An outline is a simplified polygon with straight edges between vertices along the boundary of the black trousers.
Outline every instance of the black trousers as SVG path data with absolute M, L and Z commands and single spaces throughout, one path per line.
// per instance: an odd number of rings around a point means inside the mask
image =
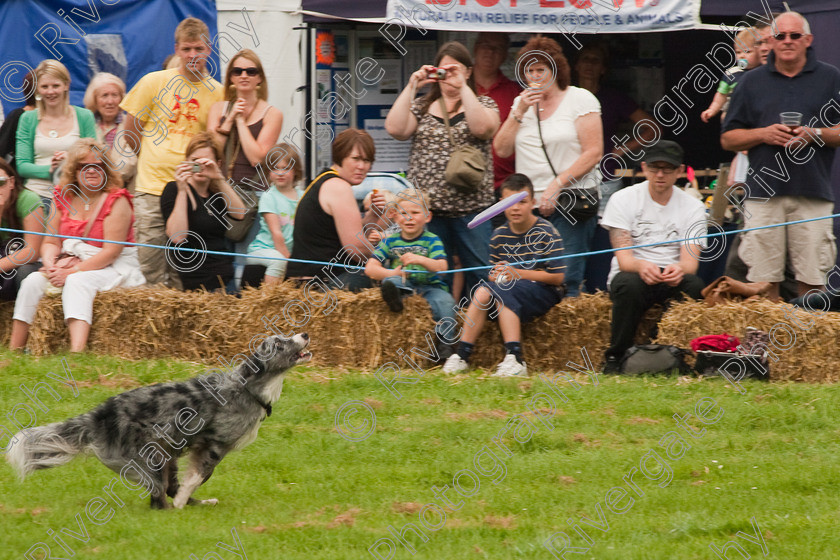
M 636 331 L 645 312 L 656 303 L 665 304 L 668 300 L 681 300 L 684 293 L 695 299 L 700 299 L 704 283 L 697 275 L 686 274 L 680 284 L 672 287 L 664 283 L 653 285 L 646 284 L 637 273 L 619 272 L 613 279 L 610 285 L 610 296 L 613 303 L 611 327 L 611 341 L 605 356 L 621 359 L 627 349 L 633 345 Z

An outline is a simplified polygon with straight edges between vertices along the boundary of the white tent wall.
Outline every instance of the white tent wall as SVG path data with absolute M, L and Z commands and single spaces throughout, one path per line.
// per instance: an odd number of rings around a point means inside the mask
M 300 128 L 306 105 L 305 91 L 295 92 L 296 88 L 306 83 L 305 64 L 306 58 L 301 46 L 305 41 L 305 31 L 293 29 L 302 24 L 299 0 L 248 0 L 247 2 L 230 0 L 217 0 L 217 24 L 220 32 L 231 31 L 231 26 L 246 27 L 242 9 L 246 10 L 259 42 L 258 46 L 241 42 L 242 33 L 232 33 L 243 48 L 252 48 L 261 59 L 268 80 L 269 102 L 283 112 L 284 118 L 281 139 L 295 127 Z M 237 49 L 222 39 L 220 47 L 222 54 L 229 58 Z M 222 78 L 229 62 L 221 58 Z

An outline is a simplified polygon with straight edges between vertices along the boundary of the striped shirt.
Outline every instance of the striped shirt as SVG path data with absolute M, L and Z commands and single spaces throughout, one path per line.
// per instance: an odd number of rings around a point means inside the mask
M 406 240 L 402 238 L 401 231 L 384 238 L 377 246 L 372 256 L 378 260 L 387 268 L 395 268 L 401 264 L 399 256 L 411 253 L 437 260 L 447 258 L 443 245 L 439 237 L 425 229 L 422 234 L 413 240 Z M 428 272 L 426 268 L 416 264 L 403 266 L 403 270 L 427 271 L 411 273 L 407 276 L 408 280 L 415 284 L 432 285 L 448 291 L 448 287 L 437 274 Z
M 493 265 L 503 261 L 507 262 L 511 267 L 534 270 L 544 270 L 550 273 L 562 273 L 565 269 L 565 265 L 562 259 L 537 262 L 532 261 L 543 259 L 553 259 L 563 255 L 562 238 L 552 224 L 542 217 L 537 217 L 536 224 L 523 234 L 514 233 L 507 222 L 493 232 L 490 244 L 490 260 Z

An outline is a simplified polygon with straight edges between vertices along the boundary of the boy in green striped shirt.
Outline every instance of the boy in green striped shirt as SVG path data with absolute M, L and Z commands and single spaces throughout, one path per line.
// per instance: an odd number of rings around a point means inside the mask
M 443 245 L 438 236 L 426 230 L 426 224 L 432 219 L 426 195 L 412 189 L 407 189 L 398 194 L 395 220 L 401 231 L 383 238 L 374 251 L 365 268 L 365 274 L 372 279 L 381 281 L 382 296 L 392 312 L 401 312 L 403 308 L 402 297 L 417 292 L 429 303 L 436 326 L 436 333 L 439 339 L 438 350 L 441 359 L 447 359 L 452 352 L 451 345 L 446 343 L 444 327 L 455 324 L 454 301 L 447 286 L 436 273 L 448 270 L 447 257 Z

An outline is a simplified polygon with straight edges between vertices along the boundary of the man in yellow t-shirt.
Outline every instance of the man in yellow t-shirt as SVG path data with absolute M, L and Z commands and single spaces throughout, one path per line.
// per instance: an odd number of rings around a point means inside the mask
M 175 32 L 175 53 L 181 60 L 179 68 L 149 73 L 141 78 L 119 105 L 127 112 L 125 124 L 127 138 L 139 154 L 134 202 L 136 237 L 138 243 L 166 245 L 167 237 L 160 207 L 160 195 L 167 183 L 173 181 L 176 166 L 184 160 L 187 145 L 194 135 L 205 130 L 209 110 L 213 103 L 223 99 L 223 86 L 206 73 L 206 61 L 212 50 L 201 37 L 210 37 L 208 26 L 196 18 L 188 18 L 180 22 Z M 177 286 L 177 275 L 169 273 L 164 250 L 140 247 L 138 253 L 142 271 L 148 283 L 164 283 Z

